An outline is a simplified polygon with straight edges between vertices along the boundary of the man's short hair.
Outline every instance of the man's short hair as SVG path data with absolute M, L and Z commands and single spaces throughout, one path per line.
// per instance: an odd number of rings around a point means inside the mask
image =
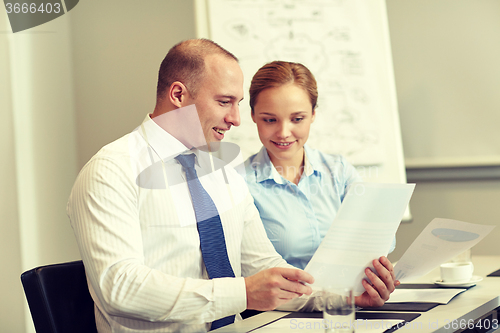
M 239 61 L 233 54 L 226 50 L 216 43 L 207 39 L 192 39 L 190 40 L 182 41 L 171 48 L 162 62 L 159 71 L 157 89 L 157 99 L 162 100 L 166 92 L 172 84 L 177 81 L 182 82 L 186 87 L 192 96 L 196 97 L 200 85 L 204 78 L 205 70 L 205 59 L 208 55 L 219 54 L 233 59 Z

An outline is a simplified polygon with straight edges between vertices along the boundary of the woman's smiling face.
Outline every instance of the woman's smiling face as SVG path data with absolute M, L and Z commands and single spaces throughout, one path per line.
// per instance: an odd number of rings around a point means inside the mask
M 311 124 L 315 118 L 312 105 L 308 94 L 304 89 L 293 83 L 266 89 L 259 93 L 256 100 L 253 111 L 252 116 L 253 121 L 257 124 L 259 136 L 261 141 L 266 148 L 271 160 L 275 166 L 282 164 L 300 166 L 303 160 L 303 147 L 308 138 Z

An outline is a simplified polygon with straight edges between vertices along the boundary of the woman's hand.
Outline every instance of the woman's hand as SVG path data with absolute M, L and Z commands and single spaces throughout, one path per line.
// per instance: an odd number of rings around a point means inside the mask
M 377 273 L 376 275 L 370 268 L 365 268 L 365 273 L 370 282 L 363 280 L 362 283 L 366 291 L 361 295 L 355 298 L 355 305 L 362 307 L 380 307 L 389 299 L 390 295 L 400 283 L 399 281 L 395 279 L 394 269 L 392 263 L 384 255 L 377 260 L 376 258 L 372 263 Z

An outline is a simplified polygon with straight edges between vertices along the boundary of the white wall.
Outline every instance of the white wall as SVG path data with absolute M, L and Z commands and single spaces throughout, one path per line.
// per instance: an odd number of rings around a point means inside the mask
M 387 4 L 393 51 L 396 80 L 404 142 L 405 156 L 410 159 L 430 159 L 448 157 L 458 157 L 464 160 L 473 160 L 479 156 L 493 156 L 500 157 L 500 136 L 497 131 L 500 120 L 500 67 L 498 63 L 500 56 L 500 2 L 496 0 L 388 0 Z
M 0 198 L 2 209 L 2 219 L 0 226 L 2 267 L 6 267 L 0 276 L 1 306 L 8 308 L 0 313 L 2 330 L 12 332 L 33 331 L 30 314 L 26 307 L 19 277 L 22 272 L 39 265 L 78 259 L 79 255 L 65 212 L 66 201 L 76 174 L 76 138 L 74 128 L 73 84 L 70 52 L 69 25 L 67 18 L 63 17 L 25 32 L 0 35 L 2 76 L 2 128 L 2 166 L 2 187 Z M 1 12 L 1 27 L 6 27 L 6 14 Z
M 156 85 L 159 66 L 169 49 L 182 40 L 196 37 L 195 30 L 193 1 L 157 0 L 149 0 L 145 2 L 133 0 L 86 0 L 79 3 L 72 12 L 72 35 L 76 101 L 76 117 L 78 148 L 78 160 L 80 168 L 104 145 L 131 131 L 141 123 L 146 114 L 153 112 L 156 96 Z
M 2 328 L 9 332 L 21 332 L 24 326 L 24 298 L 20 283 L 19 275 L 22 269 L 20 242 L 19 218 L 17 209 L 18 203 L 17 198 L 15 153 L 11 96 L 9 56 L 9 51 L 7 35 L 3 33 L 0 37 L 0 81 L 0 113 L 1 117 L 0 126 L 0 151 L 2 158 L 0 165 L 0 263 L 2 270 L 0 277 L 0 293 L 2 297 L 0 304 L 0 321 Z M 6 15 L 0 14 L 0 30 L 7 29 Z
M 496 0 L 387 0 L 388 13 L 405 158 L 410 169 L 416 164 L 447 164 L 480 165 L 491 161 L 490 170 L 498 170 L 500 166 L 500 135 L 498 129 L 500 122 L 500 67 L 497 62 L 500 57 L 500 2 Z M 473 179 L 480 169 L 470 168 L 462 179 L 450 180 L 419 180 L 410 204 L 414 222 L 401 225 L 397 234 L 398 246 L 390 258 L 398 259 L 426 225 L 435 217 L 451 218 L 473 223 L 489 224 L 497 226 L 490 235 L 473 248 L 472 254 L 500 254 L 498 243 L 500 236 L 500 180 L 498 176 L 487 179 Z M 409 176 L 408 182 L 416 181 Z

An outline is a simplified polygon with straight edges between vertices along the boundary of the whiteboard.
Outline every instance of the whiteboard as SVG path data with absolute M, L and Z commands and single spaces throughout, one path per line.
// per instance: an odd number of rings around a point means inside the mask
M 256 125 L 251 121 L 248 91 L 253 74 L 265 63 L 275 60 L 301 62 L 310 69 L 317 79 L 319 95 L 315 121 L 312 126 L 308 145 L 323 152 L 341 154 L 356 166 L 362 178 L 368 182 L 406 183 L 406 179 L 389 35 L 385 0 L 309 0 L 305 1 L 279 0 L 198 0 L 196 5 L 197 36 L 210 38 L 237 56 L 245 77 L 244 85 L 245 99 L 240 105 L 241 125 L 226 133 L 226 139 L 239 145 L 245 158 L 257 152 L 262 145 L 258 137 Z

